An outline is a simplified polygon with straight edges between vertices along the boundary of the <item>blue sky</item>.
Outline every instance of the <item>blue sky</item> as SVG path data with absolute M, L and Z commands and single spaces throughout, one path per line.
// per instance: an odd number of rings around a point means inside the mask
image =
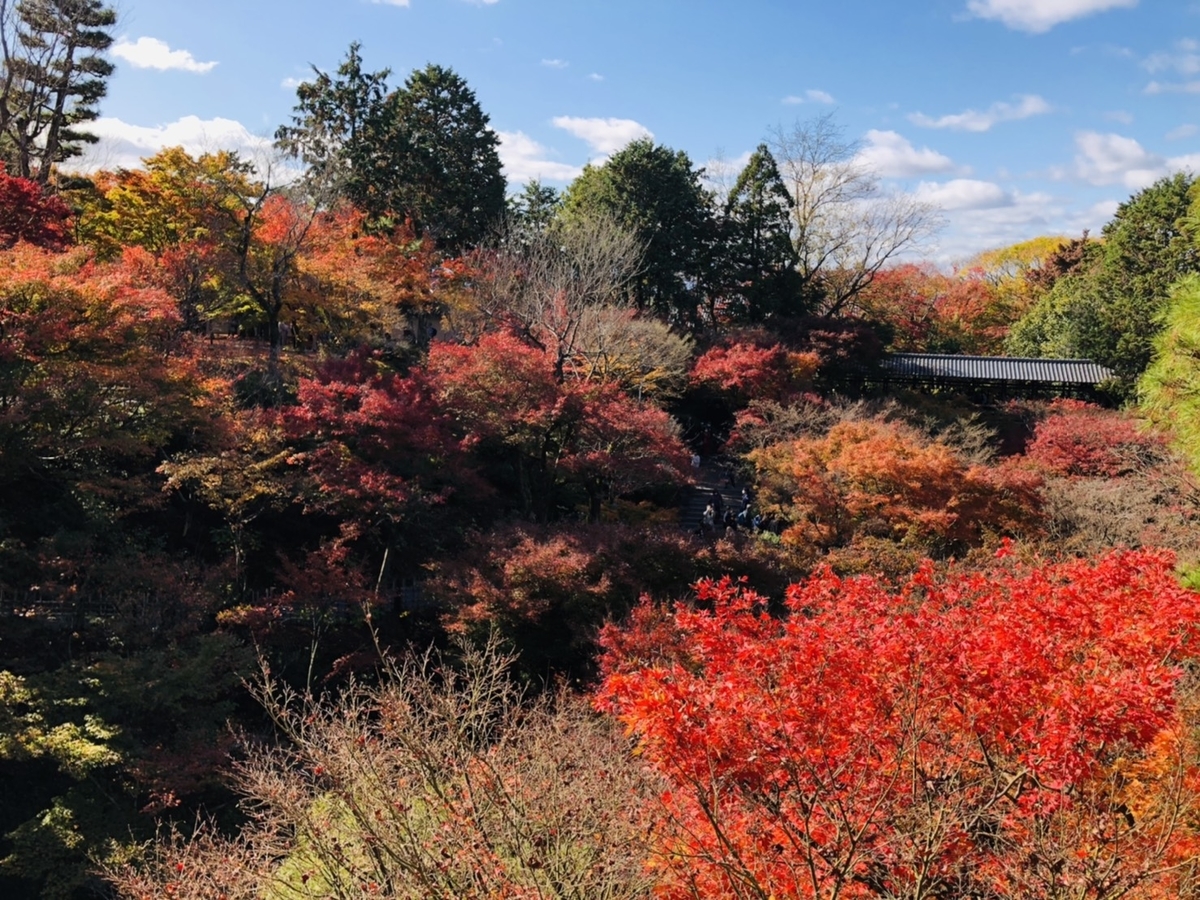
M 599 161 L 632 138 L 647 134 L 716 172 L 737 165 L 773 129 L 831 112 L 888 190 L 910 192 L 941 207 L 948 225 L 924 252 L 944 264 L 964 260 L 977 251 L 1044 234 L 1097 230 L 1128 195 L 1174 169 L 1200 170 L 1200 3 L 1193 0 L 744 0 L 203 0 L 122 0 L 113 57 L 117 65 L 97 128 L 104 137 L 89 165 L 128 166 L 164 145 L 260 151 L 293 108 L 295 83 L 317 67 L 333 70 L 356 39 L 370 69 L 391 68 L 393 85 L 429 61 L 452 67 L 468 80 L 501 140 L 510 187 L 536 176 L 561 187 L 588 161 Z

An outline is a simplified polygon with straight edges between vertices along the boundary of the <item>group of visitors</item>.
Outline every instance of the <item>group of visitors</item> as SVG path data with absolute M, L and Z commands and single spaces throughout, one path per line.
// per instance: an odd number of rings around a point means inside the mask
M 701 517 L 701 532 L 706 533 L 715 533 L 719 525 L 722 532 L 727 536 L 742 531 L 758 533 L 763 525 L 763 515 L 754 513 L 752 498 L 748 488 L 743 487 L 741 491 L 740 510 L 736 513 L 730 508 L 726 507 L 721 493 L 715 489 Z

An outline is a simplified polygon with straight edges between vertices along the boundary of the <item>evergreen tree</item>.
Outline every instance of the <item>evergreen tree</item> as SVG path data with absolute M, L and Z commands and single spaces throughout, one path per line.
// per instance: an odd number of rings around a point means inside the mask
M 1195 242 L 1195 229 L 1188 216 L 1194 177 L 1181 173 L 1156 181 L 1121 205 L 1102 231 L 1104 241 L 1080 244 L 1076 260 L 1010 333 L 1008 350 L 1019 355 L 1090 358 L 1111 368 L 1131 384 L 1150 362 L 1154 337 L 1159 330 L 1172 284 L 1186 274 L 1200 272 L 1200 251 Z
M 350 45 L 346 58 L 333 76 L 313 67 L 315 79 L 300 84 L 291 125 L 281 126 L 276 132 L 276 146 L 307 165 L 310 179 L 321 185 L 330 185 L 340 192 L 349 191 L 356 174 L 349 161 L 362 153 L 361 146 L 373 138 L 367 125 L 378 117 L 388 91 L 387 81 L 391 70 L 385 69 L 372 73 L 363 71 L 359 42 Z
M 321 199 L 333 193 L 346 197 L 378 223 L 394 216 L 410 217 L 419 232 L 430 236 L 442 247 L 454 253 L 481 242 L 505 211 L 505 183 L 497 150 L 499 140 L 465 80 L 449 69 L 432 64 L 411 74 L 403 88 L 390 92 L 387 82 L 390 71 L 365 72 L 358 43 L 353 43 L 334 76 L 316 70 L 316 79 L 299 86 L 291 124 L 276 130 L 276 146 L 307 164 L 311 183 L 321 186 Z
M 1156 337 L 1154 343 L 1154 360 L 1138 383 L 1142 408 L 1152 420 L 1169 428 L 1174 435 L 1176 445 L 1194 470 L 1200 473 L 1200 276 L 1192 275 L 1180 280 L 1173 288 L 1166 312 L 1163 330 Z
M 82 154 L 82 144 L 96 142 L 97 136 L 77 127 L 98 118 L 97 104 L 107 93 L 107 79 L 115 67 L 101 55 L 112 43 L 111 29 L 117 22 L 115 11 L 98 0 L 21 0 L 10 6 L 10 0 L 0 0 L 0 32 L 3 54 L 0 76 L 0 154 L 12 174 L 33 179 L 43 186 L 49 182 L 55 164 Z
M 1105 318 L 1111 338 L 1104 350 L 1110 357 L 1105 362 L 1127 376 L 1137 376 L 1150 362 L 1153 338 L 1160 328 L 1172 284 L 1186 274 L 1200 271 L 1200 249 L 1196 245 L 1194 231 L 1187 224 L 1191 190 L 1196 178 L 1181 172 L 1159 180 L 1121 205 L 1112 219 L 1103 229 L 1103 263 L 1100 273 L 1102 294 L 1108 299 Z
M 370 140 L 355 142 L 351 165 L 356 175 L 351 183 L 350 199 L 373 217 L 399 212 L 412 217 L 419 231 L 432 237 L 442 247 L 454 253 L 481 242 L 504 214 L 506 185 L 497 150 L 499 140 L 466 81 L 451 70 L 433 64 L 411 74 L 404 87 L 389 95 L 367 124 Z
M 562 197 L 555 188 L 543 185 L 539 179 L 533 179 L 526 184 L 521 193 L 509 199 L 508 208 L 510 222 L 517 232 L 541 233 L 548 229 L 558 214 L 562 204 Z
M 1041 297 L 1031 310 L 1012 327 L 1005 343 L 1006 352 L 1017 357 L 1093 359 L 1106 365 L 1111 364 L 1113 344 L 1119 336 L 1111 332 L 1107 312 L 1108 298 L 1104 292 L 1100 261 L 1096 258 L 1088 267 L 1057 279 L 1051 289 Z M 1099 257 L 1099 245 L 1096 249 L 1092 256 Z
M 739 318 L 757 323 L 773 313 L 799 312 L 801 285 L 796 269 L 797 256 L 791 238 L 791 198 L 781 178 L 774 158 L 765 144 L 760 144 L 739 176 L 725 204 L 725 270 L 730 296 L 735 302 Z
M 610 216 L 633 232 L 645 250 L 641 270 L 631 288 L 637 306 L 670 320 L 695 324 L 698 304 L 711 277 L 708 248 L 713 245 L 712 195 L 700 184 L 701 170 L 694 169 L 686 153 L 655 144 L 651 139 L 638 139 L 619 151 L 601 166 L 588 166 L 567 190 L 563 209 L 568 218 L 598 214 Z

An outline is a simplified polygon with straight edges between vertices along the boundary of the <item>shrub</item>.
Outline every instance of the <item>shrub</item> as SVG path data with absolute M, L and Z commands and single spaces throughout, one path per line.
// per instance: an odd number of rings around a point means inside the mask
M 1143 469 L 1165 458 L 1165 443 L 1160 435 L 1144 431 L 1127 415 L 1076 400 L 1057 400 L 1051 406 L 1050 413 L 1036 427 L 1034 437 L 1026 451 L 1027 458 L 1038 467 L 1059 475 L 1078 477 L 1120 477 Z
M 248 822 L 234 839 L 204 827 L 191 836 L 165 834 L 140 857 L 108 870 L 118 896 L 135 900 L 152 897 L 192 900 L 222 898 L 313 897 L 347 900 L 373 896 L 410 900 L 427 898 L 576 896 L 618 899 L 650 896 L 645 837 L 656 826 L 646 801 L 657 791 L 653 777 L 627 755 L 625 741 L 611 723 L 591 713 L 577 697 L 544 695 L 538 703 L 526 703 L 508 674 L 510 662 L 492 649 L 468 651 L 460 668 L 424 656 L 393 666 L 379 687 L 353 686 L 336 699 L 295 696 L 268 679 L 259 683 L 257 695 L 282 732 L 284 747 L 259 747 L 239 769 Z

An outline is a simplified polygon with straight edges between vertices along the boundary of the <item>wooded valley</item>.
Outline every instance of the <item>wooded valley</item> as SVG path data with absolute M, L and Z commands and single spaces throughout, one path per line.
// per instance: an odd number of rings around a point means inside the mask
M 0 100 L 0 715 L 0 893 L 15 898 L 905 898 L 1192 898 L 1200 888 L 1200 482 L 1200 184 L 1181 172 L 1131 195 L 1098 235 L 1044 235 L 945 267 L 920 258 L 939 211 L 882 187 L 829 116 L 769 134 L 731 186 L 719 187 L 683 153 L 642 138 L 588 168 L 565 189 L 505 183 L 488 117 L 455 71 L 431 64 L 396 86 L 351 48 L 339 69 L 302 83 L 271 160 L 166 148 L 135 168 L 76 173 L 69 166 L 101 99 L 113 13 L 96 0 L 0 2 L 7 37 Z M 1113 373 L 1087 400 L 1058 396 L 1054 383 L 1024 395 L 889 385 L 880 365 L 894 353 L 1093 360 Z

